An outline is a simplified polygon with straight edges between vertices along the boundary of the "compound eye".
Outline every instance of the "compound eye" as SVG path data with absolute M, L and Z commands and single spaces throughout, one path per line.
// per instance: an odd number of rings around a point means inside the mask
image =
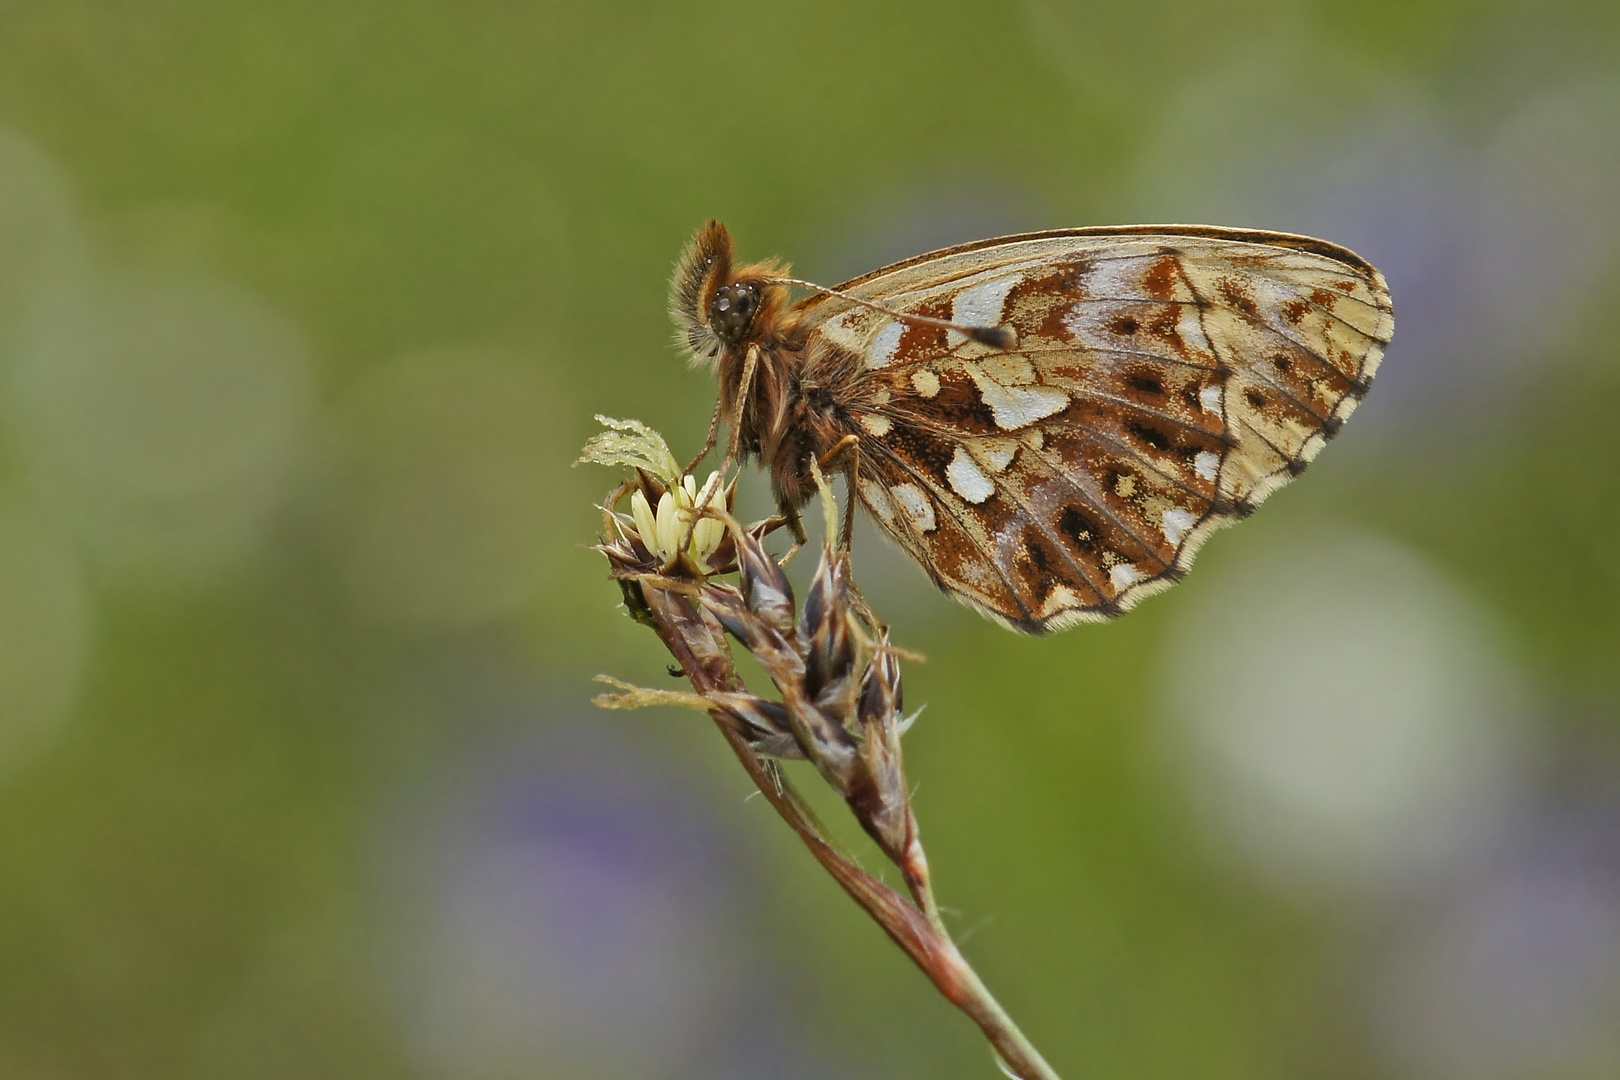
M 718 289 L 710 307 L 709 318 L 711 328 L 728 344 L 738 344 L 746 337 L 759 305 L 759 291 L 757 286 L 750 284 L 725 285 Z

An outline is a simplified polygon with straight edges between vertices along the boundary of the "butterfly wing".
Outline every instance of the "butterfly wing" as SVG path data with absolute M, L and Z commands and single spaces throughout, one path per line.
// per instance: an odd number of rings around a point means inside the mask
M 1041 632 L 1114 615 L 1179 579 L 1208 533 L 1251 512 L 1263 498 L 1301 472 L 1365 395 L 1394 327 L 1388 288 L 1378 270 L 1342 247 L 1297 236 L 1199 227 L 1164 226 L 1060 231 L 989 240 L 907 260 L 840 286 L 841 292 L 897 310 L 974 326 L 1008 325 L 1018 337 L 1012 350 L 995 350 L 954 331 L 901 321 L 835 297 L 815 297 L 800 306 L 807 380 L 821 370 L 843 371 L 841 404 L 861 442 L 856 493 L 874 517 L 946 591 L 1017 630 Z

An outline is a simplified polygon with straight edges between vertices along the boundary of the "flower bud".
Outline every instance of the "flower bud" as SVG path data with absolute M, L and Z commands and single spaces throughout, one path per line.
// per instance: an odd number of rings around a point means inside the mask
M 651 507 L 643 491 L 638 488 L 631 494 L 631 504 L 632 516 L 638 533 L 643 545 L 656 555 L 656 520 Z
M 726 528 L 723 520 L 716 516 L 699 516 L 693 526 L 689 553 L 698 571 L 706 574 L 712 571 L 708 560 L 719 548 L 726 538 Z M 695 509 L 696 514 L 706 510 L 724 512 L 727 508 L 727 493 L 721 484 L 717 473 L 711 473 L 702 490 L 707 490 L 711 492 L 703 506 Z M 684 479 L 689 493 L 695 489 L 689 476 Z M 698 494 L 693 492 L 692 497 L 695 503 Z
M 649 545 L 664 567 L 670 566 L 675 560 L 679 551 L 680 536 L 683 525 L 678 514 L 678 505 L 674 491 L 666 491 L 660 498 L 656 513 L 656 545 Z

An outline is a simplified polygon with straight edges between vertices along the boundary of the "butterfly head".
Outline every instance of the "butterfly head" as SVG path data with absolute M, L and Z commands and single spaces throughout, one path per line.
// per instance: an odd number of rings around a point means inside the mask
M 759 284 L 747 280 L 719 286 L 708 308 L 708 322 L 710 330 L 729 345 L 738 345 L 748 337 L 761 303 L 761 289 Z
M 740 347 L 749 340 L 758 338 L 786 301 L 786 287 L 773 281 L 784 269 L 773 264 L 734 267 L 732 242 L 727 228 L 713 219 L 697 232 L 679 261 L 671 284 L 670 313 L 677 327 L 676 344 L 687 352 L 694 365 L 712 362 L 724 349 Z
M 729 233 L 721 222 L 710 220 L 694 236 L 680 258 L 671 282 L 669 309 L 677 328 L 676 345 L 687 352 L 694 366 L 716 357 L 723 342 L 710 325 L 709 310 L 718 291 L 732 276 L 732 246 Z

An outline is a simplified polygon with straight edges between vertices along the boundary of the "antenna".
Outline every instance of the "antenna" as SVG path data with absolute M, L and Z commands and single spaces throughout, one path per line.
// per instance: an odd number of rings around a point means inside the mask
M 878 304 L 863 300 L 842 292 L 799 279 L 784 277 L 773 277 L 766 280 L 770 283 L 796 286 L 829 296 L 841 299 L 849 303 L 885 314 L 900 321 L 917 324 L 934 326 L 958 332 L 975 341 L 1003 351 L 1013 348 L 1016 344 L 1016 334 L 1007 326 L 983 327 L 967 326 L 932 317 L 896 311 Z

